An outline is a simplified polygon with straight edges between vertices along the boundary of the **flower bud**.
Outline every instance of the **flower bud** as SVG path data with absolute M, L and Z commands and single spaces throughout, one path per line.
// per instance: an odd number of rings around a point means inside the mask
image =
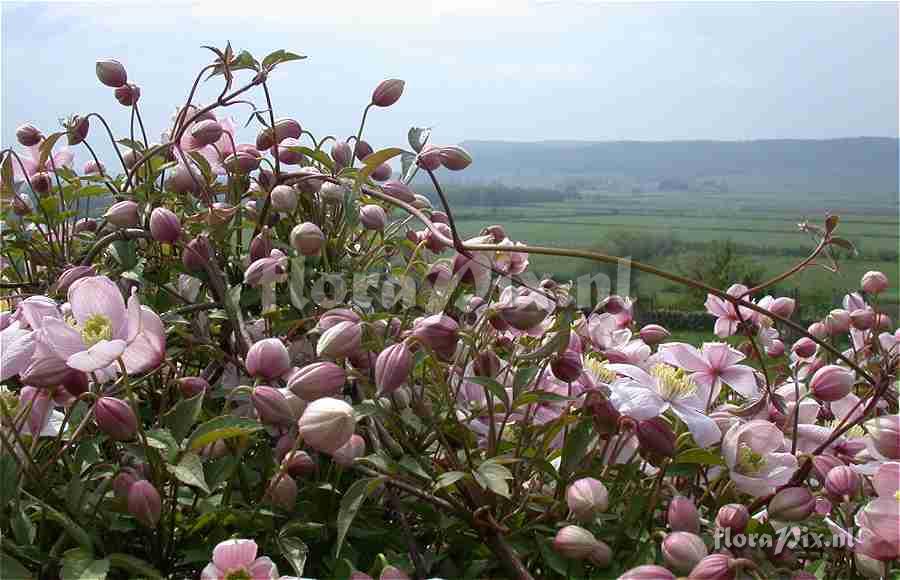
M 850 319 L 852 327 L 858 330 L 870 330 L 874 325 L 876 316 L 874 311 L 869 308 L 863 308 L 861 309 L 856 309 L 850 313 Z
M 139 214 L 139 205 L 135 202 L 130 200 L 126 200 L 115 203 L 109 207 L 103 217 L 111 224 L 121 227 L 132 227 L 138 225 L 140 219 Z
M 708 555 L 708 551 L 703 541 L 698 535 L 688 532 L 674 532 L 667 535 L 661 545 L 661 550 L 667 565 L 678 573 L 689 574 L 699 562 Z
M 372 96 L 371 104 L 380 107 L 389 107 L 398 101 L 403 92 L 405 84 L 404 80 L 394 79 L 389 79 L 381 82 L 375 89 Z
M 238 151 L 226 157 L 223 162 L 225 168 L 233 173 L 241 175 L 246 175 L 259 168 L 261 155 L 255 149 L 252 151 Z
M 808 489 L 800 487 L 789 487 L 780 491 L 773 497 L 768 506 L 768 513 L 770 518 L 775 520 L 793 522 L 799 522 L 808 518 L 813 512 L 815 508 L 815 498 Z
M 611 548 L 604 542 L 600 540 L 597 540 L 597 544 L 587 559 L 591 562 L 591 564 L 599 568 L 607 568 L 612 562 L 612 556 L 613 556 Z
M 807 332 L 818 339 L 822 340 L 828 336 L 828 330 L 824 323 L 820 322 L 816 322 L 807 327 Z
M 250 398 L 254 408 L 261 422 L 274 426 L 290 425 L 295 419 L 293 415 L 292 410 L 283 394 L 278 389 L 268 386 L 258 386 L 253 389 Z
M 890 414 L 871 420 L 866 423 L 871 439 L 872 445 L 877 452 L 890 460 L 896 461 L 900 460 L 900 415 L 896 414 Z
M 736 576 L 736 572 L 733 565 L 734 559 L 730 555 L 724 554 L 712 554 L 702 559 L 694 568 L 690 573 L 687 580 L 735 580 Z
M 785 346 L 783 342 L 778 339 L 774 339 L 765 349 L 767 356 L 774 358 L 782 357 L 785 353 Z
M 290 237 L 291 245 L 301 254 L 305 256 L 311 256 L 318 255 L 324 244 L 325 237 L 322 231 L 316 224 L 309 222 L 305 222 L 295 226 L 291 232 Z
M 332 459 L 339 465 L 343 467 L 351 467 L 356 459 L 364 456 L 366 451 L 365 440 L 359 435 L 354 433 L 347 442 L 347 443 L 331 453 Z
M 305 401 L 313 401 L 325 397 L 338 395 L 342 390 L 346 380 L 346 373 L 343 368 L 331 362 L 317 362 L 305 366 L 297 370 L 288 380 L 287 386 L 292 392 Z
M 346 444 L 350 439 L 355 429 L 355 421 L 352 407 L 343 401 L 333 398 L 326 397 L 313 401 L 307 406 L 298 422 L 298 433 L 305 443 L 314 449 L 328 453 L 332 453 Z
M 563 352 L 553 356 L 550 363 L 552 372 L 555 377 L 565 382 L 570 383 L 575 381 L 581 376 L 583 368 L 581 355 L 574 351 L 568 349 Z
M 861 480 L 859 475 L 849 466 L 837 466 L 829 471 L 825 480 L 825 488 L 830 495 L 839 498 L 850 498 L 855 496 L 861 485 Z
M 676 576 L 671 572 L 665 568 L 655 565 L 643 565 L 629 570 L 624 574 L 620 576 L 618 580 L 676 580 Z
M 128 490 L 128 497 L 127 501 L 128 511 L 142 524 L 147 527 L 152 528 L 156 526 L 159 520 L 161 512 L 161 499 L 159 494 L 155 487 L 147 480 L 141 479 L 133 483 Z
M 379 354 L 375 364 L 375 382 L 379 396 L 385 396 L 399 388 L 407 379 L 412 369 L 413 361 L 412 353 L 404 342 L 399 342 L 386 348 Z
M 387 223 L 387 216 L 385 210 L 380 206 L 372 204 L 368 204 L 361 207 L 359 211 L 360 222 L 365 229 L 377 231 L 382 231 Z
M 119 61 L 112 59 L 105 59 L 96 61 L 96 74 L 101 83 L 112 88 L 120 87 L 127 82 L 127 74 L 125 68 Z
M 245 367 L 250 376 L 269 380 L 278 378 L 285 374 L 291 367 L 289 353 L 282 341 L 276 338 L 269 338 L 258 341 L 250 347 L 246 356 Z
M 83 218 L 78 220 L 75 224 L 73 229 L 76 234 L 81 233 L 92 232 L 96 232 L 98 225 L 96 220 L 87 218 Z
M 187 243 L 182 254 L 182 262 L 186 270 L 193 272 L 198 272 L 203 271 L 210 261 L 211 251 L 207 236 L 203 234 Z
M 448 146 L 439 149 L 439 154 L 440 160 L 443 166 L 450 170 L 456 171 L 466 169 L 472 162 L 472 158 L 469 153 L 462 148 L 457 146 Z
M 276 474 L 270 482 L 267 490 L 266 495 L 273 505 L 289 511 L 293 509 L 295 505 L 298 493 L 298 487 L 296 482 L 289 474 Z
M 319 467 L 306 451 L 299 450 L 294 451 L 289 451 L 282 460 L 281 465 L 292 477 L 303 477 L 315 473 Z
M 131 439 L 137 431 L 137 418 L 128 403 L 113 397 L 100 397 L 94 407 L 94 418 L 98 428 L 114 440 L 123 441 Z
M 501 361 L 497 355 L 493 350 L 484 350 L 477 353 L 473 362 L 473 370 L 476 376 L 494 378 L 499 374 L 501 367 Z
M 618 429 L 618 425 L 621 415 L 608 398 L 599 392 L 590 392 L 585 402 L 585 407 L 590 413 L 593 419 L 595 430 L 599 433 L 615 433 Z
M 855 376 L 853 371 L 837 365 L 826 365 L 815 372 L 809 383 L 809 387 L 812 393 L 817 399 L 828 402 L 840 400 L 846 396 L 851 390 L 855 382 Z
M 196 376 L 194 377 L 184 377 L 177 380 L 179 389 L 183 397 L 187 398 L 191 398 L 205 392 L 209 389 L 209 383 L 201 377 Z
M 253 262 L 259 259 L 266 258 L 270 256 L 273 248 L 270 230 L 268 227 L 264 227 L 259 234 L 256 235 L 251 242 L 249 250 L 250 261 Z
M 121 500 L 127 501 L 130 489 L 133 484 L 142 478 L 136 470 L 131 468 L 123 468 L 113 480 L 112 485 L 115 496 Z
M 164 207 L 157 207 L 151 212 L 150 221 L 150 230 L 152 235 L 155 240 L 161 243 L 173 243 L 178 240 L 181 234 L 181 224 L 176 214 Z
M 17 140 L 22 146 L 29 147 L 39 144 L 43 138 L 43 134 L 31 124 L 24 124 L 16 129 L 16 136 Z
M 38 172 L 31 175 L 30 185 L 34 192 L 42 196 L 48 194 L 52 187 L 52 180 L 50 174 L 47 172 Z
M 598 547 L 598 542 L 591 532 L 578 526 L 570 525 L 559 530 L 554 539 L 553 544 L 553 549 L 564 557 L 579 560 L 587 559 L 594 551 Z
M 696 534 L 700 532 L 700 521 L 698 512 L 693 502 L 685 496 L 676 496 L 670 501 L 667 513 L 667 521 L 670 528 L 674 531 L 679 531 L 690 532 Z
M 69 146 L 79 144 L 85 140 L 89 132 L 89 118 L 76 115 L 77 116 L 72 117 L 67 124 L 67 137 Z
M 768 309 L 773 313 L 784 318 L 790 318 L 794 311 L 796 306 L 795 300 L 787 297 L 780 297 L 773 300 L 769 306 Z
M 292 187 L 287 185 L 278 185 L 271 191 L 271 207 L 275 210 L 284 213 L 289 213 L 295 210 L 298 202 L 296 190 Z
M 642 340 L 646 343 L 650 345 L 658 344 L 670 336 L 670 334 L 668 330 L 661 326 L 656 324 L 648 324 L 641 328 L 639 333 Z
M 822 454 L 812 457 L 813 466 L 817 479 L 824 481 L 831 469 L 845 464 L 832 455 L 826 454 Z
M 357 323 L 361 322 L 360 316 L 352 310 L 347 308 L 333 308 L 322 315 L 317 323 L 316 328 L 321 331 L 326 330 L 342 322 L 347 321 Z
M 816 343 L 811 339 L 807 337 L 802 337 L 795 342 L 791 350 L 800 358 L 808 358 L 814 356 L 817 348 Z
M 379 576 L 379 580 L 410 580 L 409 576 L 401 570 L 393 566 L 388 565 L 383 568 Z M 360 573 L 360 576 L 351 576 L 350 580 L 371 580 L 371 578 L 366 575 Z
M 433 171 L 440 167 L 442 162 L 441 157 L 441 149 L 431 144 L 426 144 L 416 158 L 417 165 L 423 169 Z
M 166 180 L 166 188 L 174 193 L 183 194 L 197 194 L 203 186 L 203 177 L 197 169 L 191 168 L 185 165 L 179 164 L 172 173 Z
M 415 201 L 414 192 L 410 187 L 401 181 L 397 180 L 393 180 L 385 183 L 381 186 L 384 193 L 399 200 L 407 203 L 411 203 Z
M 319 338 L 316 350 L 320 357 L 337 359 L 346 357 L 359 349 L 361 343 L 362 327 L 359 323 L 344 321 L 324 331 Z
M 283 140 L 277 147 L 277 155 L 280 162 L 289 165 L 303 165 L 307 163 L 306 157 L 297 148 L 301 146 L 301 142 L 297 139 L 289 137 Z
M 862 577 L 874 580 L 882 580 L 886 578 L 886 563 L 867 554 L 859 550 L 865 550 L 867 546 L 858 544 L 854 555 L 854 559 L 856 570 Z M 896 552 L 896 548 L 891 547 L 888 551 L 893 551 L 894 554 L 886 554 L 884 560 L 892 560 Z M 889 545 L 891 544 L 884 542 L 879 542 L 875 541 L 882 546 Z M 879 550 L 869 550 L 874 552 Z
M 844 334 L 848 332 L 851 324 L 850 314 L 846 310 L 840 309 L 833 309 L 826 317 L 823 322 L 827 333 L 831 336 L 836 336 Z
M 503 320 L 511 326 L 519 330 L 526 331 L 538 325 L 545 320 L 550 313 L 547 309 L 553 305 L 541 302 L 534 295 L 523 293 L 512 299 L 509 303 L 500 305 L 496 310 Z M 477 264 L 473 259 L 469 264 Z M 461 253 L 457 257 L 462 257 Z
M 638 422 L 636 431 L 640 448 L 648 453 L 670 458 L 674 457 L 676 436 L 667 422 L 659 416 L 651 419 L 640 421 Z
M 458 338 L 459 325 L 455 320 L 443 314 L 437 314 L 419 320 L 414 326 L 412 336 L 447 359 L 455 352 Z
M 340 142 L 336 142 L 332 147 L 331 152 L 332 159 L 333 159 L 338 170 L 347 167 L 352 163 L 353 153 L 349 145 L 345 140 Z
M 210 145 L 217 142 L 223 134 L 223 129 L 217 120 L 210 119 L 195 122 L 191 127 L 190 134 L 191 138 L 201 147 Z
M 89 160 L 84 164 L 82 173 L 86 175 L 100 174 L 105 172 L 105 166 L 102 162 L 98 162 L 93 160 Z
M 75 281 L 83 277 L 96 276 L 96 268 L 92 266 L 73 266 L 66 269 L 57 280 L 53 287 L 53 291 L 60 293 L 66 293 L 70 285 Z
M 357 160 L 362 161 L 367 157 L 373 153 L 374 151 L 370 144 L 364 140 L 357 140 L 354 149 L 354 154 Z
M 579 520 L 590 521 L 599 513 L 605 512 L 608 508 L 608 491 L 602 482 L 594 478 L 586 477 L 573 482 L 566 490 L 566 501 L 569 509 Z
M 878 294 L 889 288 L 889 281 L 887 277 L 883 272 L 877 271 L 868 271 L 861 278 L 860 286 L 862 290 L 869 294 Z
M 721 529 L 728 529 L 735 533 L 743 533 L 749 522 L 749 512 L 747 507 L 741 504 L 732 503 L 722 506 L 718 512 L 715 521 L 717 527 Z
M 393 171 L 390 165 L 387 162 L 377 165 L 370 175 L 373 180 L 379 182 L 383 182 L 387 181 L 391 178 Z
M 122 106 L 130 107 L 137 103 L 140 98 L 141 92 L 140 87 L 134 84 L 125 84 L 114 89 L 114 97 Z

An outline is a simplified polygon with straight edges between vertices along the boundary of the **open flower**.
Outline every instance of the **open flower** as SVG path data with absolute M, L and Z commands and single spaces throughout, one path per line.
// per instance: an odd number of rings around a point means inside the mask
M 16 180 L 26 181 L 35 174 L 41 172 L 52 172 L 62 167 L 71 167 L 74 158 L 74 154 L 69 148 L 65 147 L 60 148 L 57 152 L 52 154 L 42 165 L 39 165 L 41 143 L 28 148 L 30 154 L 20 154 L 21 164 L 15 159 L 12 160 L 13 174 Z
M 136 294 L 131 296 L 127 307 L 117 286 L 105 275 L 76 280 L 71 286 L 68 293 L 71 316 L 69 320 L 44 316 L 32 367 L 57 359 L 70 368 L 87 373 L 102 371 L 107 375 L 117 374 L 113 363 L 121 358 L 129 374 L 141 373 L 158 365 L 165 356 L 165 330 L 159 317 L 148 308 L 141 306 Z
M 213 551 L 212 561 L 204 568 L 201 574 L 201 580 L 275 580 L 278 576 L 277 566 L 267 557 L 257 557 L 258 546 L 253 540 L 241 539 L 223 541 L 217 545 Z
M 737 364 L 745 358 L 744 354 L 725 343 L 712 342 L 703 344 L 702 351 L 686 343 L 668 343 L 660 346 L 661 357 L 663 361 L 692 373 L 691 378 L 695 383 L 715 392 L 720 380 L 745 397 L 752 398 L 757 392 L 758 388 L 753 369 L 749 366 Z
M 608 367 L 628 378 L 614 382 L 611 386 L 611 400 L 619 412 L 640 421 L 656 417 L 671 409 L 688 427 L 698 445 L 707 447 L 719 441 L 721 433 L 715 422 L 704 414 L 708 391 L 692 381 L 683 371 L 664 364 L 658 364 L 651 368 L 649 373 L 636 366 L 620 364 L 612 364 Z
M 730 471 L 731 478 L 737 489 L 754 496 L 761 496 L 774 493 L 775 489 L 788 483 L 797 468 L 797 459 L 793 454 L 778 452 L 784 446 L 784 435 L 774 424 L 764 420 L 754 420 L 743 424 L 734 425 L 725 435 L 722 442 L 722 451 L 726 464 Z
M 715 324 L 714 331 L 717 336 L 721 338 L 734 335 L 741 320 L 754 321 L 754 311 L 744 307 L 737 307 L 728 300 L 709 294 L 705 303 L 706 310 L 717 319 Z M 728 295 L 736 297 L 742 296 L 749 290 L 746 286 L 739 284 L 734 284 L 726 291 Z
M 900 557 L 900 463 L 888 462 L 881 465 L 872 480 L 878 498 L 868 503 L 856 516 L 856 522 L 860 529 L 859 540 L 855 550 L 878 560 L 891 560 Z

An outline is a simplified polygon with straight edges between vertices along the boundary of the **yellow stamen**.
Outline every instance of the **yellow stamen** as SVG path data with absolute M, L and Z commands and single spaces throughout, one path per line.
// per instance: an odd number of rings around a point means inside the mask
M 666 400 L 683 399 L 694 395 L 697 391 L 697 386 L 686 374 L 683 369 L 679 369 L 663 364 L 658 364 L 653 367 L 650 374 L 658 379 L 659 394 Z
M 741 474 L 750 476 L 759 473 L 761 469 L 765 466 L 766 462 L 765 458 L 760 454 L 752 450 L 750 446 L 742 442 L 739 447 L 738 452 L 736 471 Z
M 606 383 L 612 383 L 616 378 L 616 373 L 603 362 L 591 357 L 586 357 L 585 363 L 584 363 L 588 370 L 599 382 Z
M 110 340 L 112 336 L 111 322 L 108 317 L 98 314 L 94 314 L 87 319 L 81 330 L 82 337 L 86 345 L 90 347 L 104 340 Z

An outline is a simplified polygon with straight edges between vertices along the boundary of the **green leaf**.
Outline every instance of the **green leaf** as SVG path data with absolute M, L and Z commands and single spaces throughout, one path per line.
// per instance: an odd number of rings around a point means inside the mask
M 696 464 L 713 466 L 725 464 L 723 459 L 720 455 L 704 449 L 698 448 L 692 448 L 680 453 L 675 460 L 674 464 Z
M 56 132 L 46 137 L 39 147 L 39 157 L 37 163 L 37 167 L 44 167 L 51 154 L 52 150 L 59 138 L 67 134 L 66 132 Z
M 517 370 L 513 383 L 514 392 L 517 392 L 524 387 L 530 384 L 539 371 L 538 367 L 525 367 Z
M 578 466 L 584 458 L 593 439 L 592 426 L 591 420 L 584 419 L 577 424 L 574 429 L 569 430 L 563 451 L 560 470 L 562 474 L 568 474 L 573 472 Z
M 284 148 L 292 152 L 301 154 L 314 160 L 323 165 L 328 171 L 332 171 L 334 168 L 334 164 L 331 158 L 323 151 L 316 149 L 315 150 L 305 146 L 292 146 Z
M 296 537 L 280 535 L 276 540 L 283 556 L 290 564 L 298 577 L 302 577 L 304 572 L 306 562 L 309 552 L 308 546 L 300 539 Z
M 262 67 L 271 69 L 278 64 L 295 60 L 305 59 L 307 57 L 282 50 L 278 50 L 271 53 L 264 58 L 262 62 Z
M 14 511 L 10 522 L 16 541 L 21 545 L 32 545 L 34 541 L 36 530 L 35 526 L 26 512 L 23 505 L 20 509 Z
M 347 491 L 342 498 L 337 518 L 337 536 L 335 550 L 335 559 L 339 557 L 341 548 L 348 530 L 361 506 L 365 499 L 377 486 L 381 482 L 381 478 L 363 478 L 356 481 Z
M 0 551 L 0 578 L 15 580 L 33 580 L 36 576 L 26 568 L 17 560 L 4 552 Z
M 513 475 L 506 467 L 493 459 L 481 463 L 473 476 L 482 488 L 488 489 L 502 497 L 509 498 L 510 496 L 509 486 L 507 480 L 512 479 Z
M 509 396 L 507 392 L 506 387 L 494 379 L 487 377 L 468 377 L 463 380 L 483 386 L 492 394 L 502 402 L 505 408 L 509 408 L 510 405 Z
M 163 454 L 167 461 L 173 461 L 177 454 L 179 448 L 178 443 L 168 429 L 154 429 L 147 431 L 146 436 L 148 446 L 158 450 Z
M 210 492 L 205 480 L 202 461 L 196 454 L 190 453 L 186 453 L 181 459 L 177 465 L 167 465 L 169 471 L 180 481 L 190 486 L 198 487 L 208 495 Z
M 169 428 L 175 440 L 179 442 L 188 434 L 200 415 L 204 398 L 204 392 L 193 397 L 180 401 L 167 413 L 162 418 L 162 424 Z
M 411 127 L 408 132 L 408 141 L 412 149 L 416 152 L 421 152 L 425 144 L 426 144 L 431 133 L 431 128 L 427 128 Z
M 2 164 L 0 167 L 0 201 L 5 201 L 9 197 L 15 195 L 14 178 L 14 174 L 12 165 L 13 161 L 12 155 L 8 153 L 4 158 Z
M 434 485 L 434 489 L 437 490 L 451 485 L 462 479 L 466 476 L 466 472 L 456 471 L 450 471 L 442 474 L 438 477 Z
M 355 184 L 353 189 L 358 191 L 360 186 L 369 176 L 375 169 L 379 165 L 389 160 L 402 154 L 405 150 L 394 147 L 380 150 L 371 154 L 364 159 L 364 165 L 358 173 Z
M 14 456 L 10 454 L 4 453 L 0 458 L 0 509 L 4 508 L 7 504 L 18 496 L 19 490 L 17 483 L 18 469 L 18 465 Z
M 116 142 L 133 150 L 141 152 L 145 149 L 143 144 L 137 141 L 128 138 L 119 139 L 119 140 Z
M 81 550 L 88 553 L 93 553 L 93 543 L 91 538 L 87 532 L 67 516 L 45 503 L 39 499 L 34 499 L 33 502 L 38 503 L 45 512 L 44 516 L 54 521 L 68 533 L 79 545 Z
M 109 559 L 95 560 L 92 554 L 80 548 L 74 548 L 65 552 L 63 559 L 61 576 L 63 580 L 105 580 L 110 567 Z
M 189 442 L 189 449 L 196 451 L 209 444 L 219 440 L 249 435 L 263 429 L 262 425 L 254 420 L 226 415 L 218 417 L 204 423 L 197 427 L 190 437 Z
M 124 570 L 131 573 L 130 577 L 134 577 L 147 578 L 152 580 L 161 579 L 163 574 L 146 561 L 136 557 L 119 553 L 114 553 L 107 556 L 111 567 Z

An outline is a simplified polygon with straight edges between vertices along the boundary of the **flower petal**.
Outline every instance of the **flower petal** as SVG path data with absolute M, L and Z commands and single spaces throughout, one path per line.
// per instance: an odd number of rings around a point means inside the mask
M 79 352 L 86 350 L 86 346 L 80 333 L 60 319 L 51 317 L 45 317 L 42 323 L 42 329 L 38 337 L 39 341 L 48 347 L 57 358 L 66 359 Z M 43 354 L 42 349 L 38 349 L 35 359 Z
M 27 368 L 31 361 L 35 348 L 35 332 L 24 329 L 18 322 L 14 322 L 0 333 L 0 381 L 4 381 L 9 378 L 19 374 Z
M 255 561 L 258 548 L 257 544 L 253 540 L 241 539 L 235 539 L 222 542 L 215 547 L 213 553 L 212 562 L 219 568 L 223 570 L 227 570 L 244 567 L 249 567 Z
M 753 398 L 758 391 L 758 387 L 753 369 L 744 365 L 733 365 L 722 370 L 719 376 L 722 381 L 730 386 L 735 391 L 746 398 Z
M 872 481 L 874 487 L 876 492 L 879 497 L 893 498 L 900 488 L 900 462 L 886 462 L 879 467 Z
M 108 341 L 100 341 L 89 349 L 70 355 L 66 361 L 68 366 L 77 370 L 88 373 L 108 367 L 120 357 L 125 350 L 127 344 L 122 340 L 112 340 Z
M 722 437 L 721 431 L 715 421 L 697 410 L 679 402 L 672 402 L 672 411 L 687 425 L 697 445 L 704 447 L 708 447 L 720 441 Z
M 645 420 L 658 416 L 666 410 L 668 405 L 655 391 L 633 382 L 625 382 L 612 384 L 610 400 L 620 413 L 631 417 L 637 420 Z
M 141 306 L 140 311 L 140 333 L 130 342 L 122 355 L 126 370 L 130 374 L 138 374 L 156 367 L 161 363 L 165 356 L 166 343 L 164 326 L 158 315 L 148 308 Z
M 113 281 L 104 276 L 82 278 L 75 281 L 70 287 L 68 293 L 68 300 L 71 306 L 73 314 L 79 325 L 84 326 L 89 318 L 95 315 L 100 315 L 105 317 L 109 320 L 113 337 L 119 338 L 124 334 L 122 331 L 126 318 L 125 302 L 119 289 Z
M 697 348 L 689 344 L 675 342 L 663 344 L 659 346 L 659 352 L 663 361 L 669 364 L 683 369 L 690 372 L 699 372 L 708 370 L 710 365 Z
M 277 567 L 271 559 L 267 557 L 259 557 L 249 566 L 248 570 L 253 580 L 274 580 L 278 575 Z

